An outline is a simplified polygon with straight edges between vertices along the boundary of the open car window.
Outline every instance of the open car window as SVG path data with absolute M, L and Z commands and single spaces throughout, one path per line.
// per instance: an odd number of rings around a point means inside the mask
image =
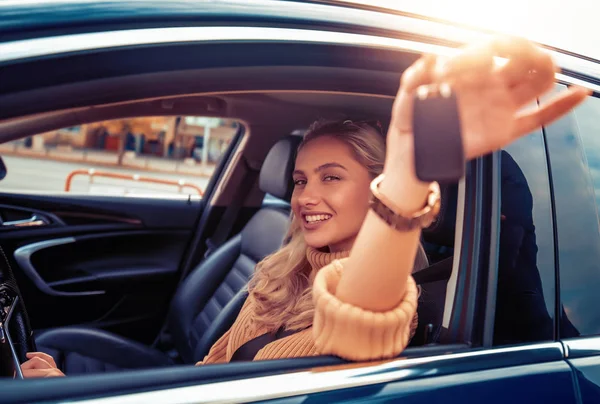
M 3 191 L 51 193 L 64 192 L 79 194 L 124 196 L 131 195 L 149 195 L 154 197 L 178 195 L 202 197 L 216 166 L 230 145 L 239 128 L 236 120 L 197 116 L 157 116 L 153 117 L 136 117 L 94 122 L 45 132 L 0 145 L 0 150 L 7 168 L 7 175 L 2 182 Z

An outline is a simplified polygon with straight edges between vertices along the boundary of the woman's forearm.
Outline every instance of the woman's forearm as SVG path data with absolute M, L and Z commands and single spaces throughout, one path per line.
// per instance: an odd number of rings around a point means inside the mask
M 336 295 L 341 301 L 372 311 L 385 311 L 396 307 L 404 296 L 407 279 L 411 272 L 419 243 L 420 230 L 400 231 L 393 229 L 373 212 L 369 211 L 357 237 L 337 288 Z M 428 192 L 428 184 L 420 182 L 414 174 L 413 139 L 411 134 L 398 134 L 389 147 L 384 171 L 385 178 L 380 185 L 380 191 L 408 215 L 420 210 L 425 204 Z

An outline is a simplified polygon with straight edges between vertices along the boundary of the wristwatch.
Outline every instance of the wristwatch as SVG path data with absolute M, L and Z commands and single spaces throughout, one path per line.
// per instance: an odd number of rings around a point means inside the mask
M 436 182 L 431 182 L 429 186 L 429 193 L 427 197 L 426 205 L 418 211 L 410 215 L 403 214 L 397 206 L 385 196 L 379 192 L 379 185 L 384 178 L 384 174 L 381 174 L 371 182 L 371 187 L 372 199 L 370 203 L 371 209 L 392 228 L 401 231 L 409 231 L 418 228 L 422 229 L 431 225 L 436 218 L 439 212 L 441 203 L 441 193 L 439 184 Z

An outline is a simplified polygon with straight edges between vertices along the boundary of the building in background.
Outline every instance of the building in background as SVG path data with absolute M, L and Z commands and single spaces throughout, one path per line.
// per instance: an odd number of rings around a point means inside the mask
M 118 161 L 121 165 L 125 153 L 130 153 L 136 156 L 153 156 L 162 158 L 206 163 L 216 163 L 231 141 L 239 127 L 237 122 L 229 119 L 187 116 L 176 117 L 139 117 L 99 122 L 57 130 L 33 136 L 23 143 L 22 146 L 34 150 L 60 149 L 65 152 L 72 150 L 92 150 L 119 153 Z

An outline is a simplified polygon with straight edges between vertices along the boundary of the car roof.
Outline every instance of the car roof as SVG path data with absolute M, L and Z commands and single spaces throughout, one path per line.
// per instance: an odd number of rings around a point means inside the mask
M 417 41 L 454 48 L 466 43 L 492 35 L 491 31 L 409 13 L 389 7 L 385 8 L 376 3 L 339 1 L 232 0 L 225 2 L 201 2 L 194 0 L 176 0 L 172 1 L 150 0 L 124 1 L 112 0 L 0 0 L 0 43 L 19 40 L 89 32 L 143 29 L 158 27 L 238 27 L 263 26 L 344 32 Z M 541 43 L 551 51 L 557 62 L 567 73 L 575 72 L 588 78 L 600 79 L 600 69 L 595 59 Z

